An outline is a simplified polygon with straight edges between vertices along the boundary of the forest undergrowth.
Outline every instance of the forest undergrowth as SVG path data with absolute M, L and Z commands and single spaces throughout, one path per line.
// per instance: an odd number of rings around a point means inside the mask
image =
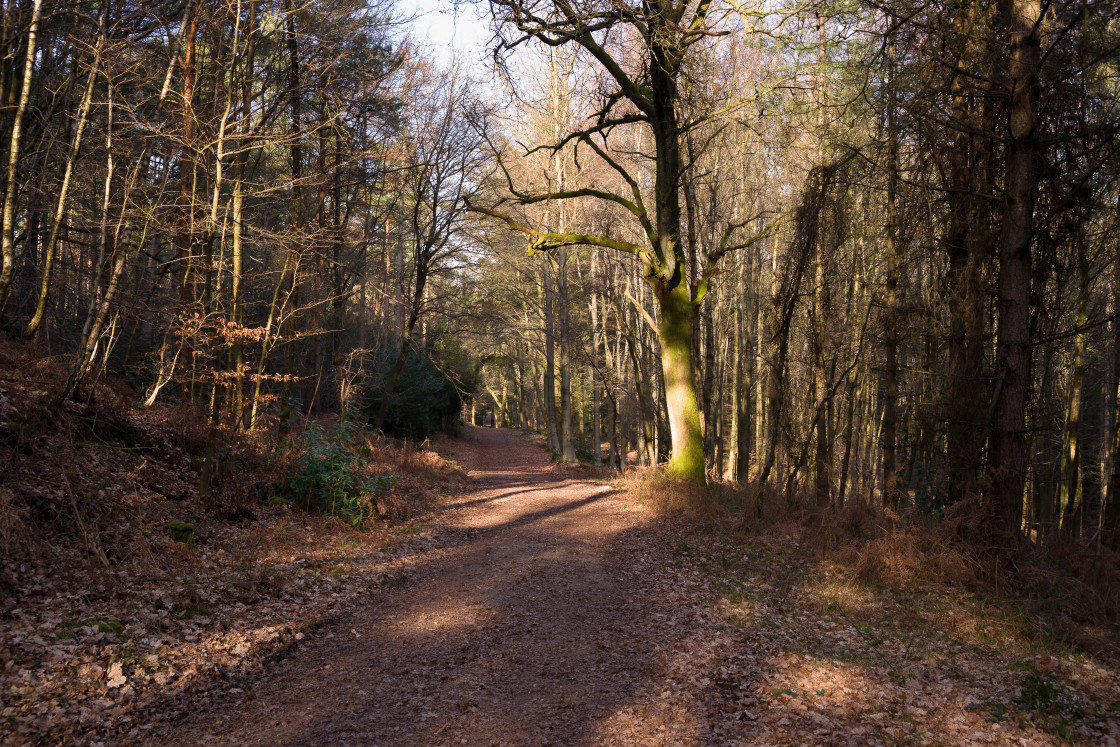
M 1073 543 L 1056 544 L 1026 553 L 1014 564 L 967 539 L 953 516 L 935 525 L 854 501 L 842 510 L 807 510 L 776 495 L 767 495 L 763 517 L 755 514 L 755 487 L 716 484 L 708 491 L 649 469 L 632 469 L 618 483 L 663 516 L 681 519 L 679 535 L 671 540 L 673 557 L 708 595 L 713 616 L 744 640 L 718 664 L 729 717 L 812 743 L 843 733 L 878 743 L 1051 743 L 1116 744 L 1120 734 L 1120 561 L 1114 553 Z M 818 729 L 814 734 L 790 735 L 790 712 L 797 712 Z M 741 682 L 754 682 L 745 693 Z
M 460 483 L 463 469 L 430 450 L 369 435 L 331 419 L 296 423 L 290 438 L 278 440 L 275 419 L 254 433 L 220 433 L 211 497 L 199 496 L 199 473 L 207 446 L 206 418 L 202 405 L 134 407 L 135 394 L 113 378 L 100 378 L 82 403 L 50 407 L 47 392 L 67 373 L 64 365 L 25 347 L 7 344 L 0 348 L 0 686 L 0 740 L 6 744 L 72 742 L 108 723 L 127 724 L 140 710 L 184 692 L 205 692 L 236 672 L 254 667 L 345 607 L 349 599 L 379 585 L 395 583 L 433 539 L 431 528 L 438 497 Z

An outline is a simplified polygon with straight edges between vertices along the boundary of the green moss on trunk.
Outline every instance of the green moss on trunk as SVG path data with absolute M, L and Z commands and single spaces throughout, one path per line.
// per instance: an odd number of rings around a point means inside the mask
M 668 468 L 671 474 L 705 486 L 706 482 L 704 448 L 692 362 L 693 315 L 695 304 L 689 297 L 687 284 L 679 283 L 666 292 L 657 293 L 661 315 L 659 334 L 662 350 L 662 361 L 673 454 Z

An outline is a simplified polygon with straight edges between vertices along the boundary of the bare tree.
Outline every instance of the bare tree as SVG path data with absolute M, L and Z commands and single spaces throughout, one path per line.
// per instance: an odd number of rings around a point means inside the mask
M 602 199 L 627 211 L 641 226 L 643 244 L 605 234 L 539 230 L 518 221 L 498 205 L 477 208 L 506 221 L 511 228 L 529 235 L 531 250 L 550 251 L 578 245 L 600 246 L 633 255 L 643 264 L 643 278 L 654 291 L 660 318 L 657 326 L 673 450 L 670 470 L 697 483 L 705 483 L 704 448 L 693 363 L 693 319 L 722 256 L 752 242 L 735 240 L 744 224 L 729 223 L 719 243 L 709 248 L 695 285 L 689 282 L 682 228 L 680 193 L 682 172 L 681 137 L 700 121 L 681 121 L 679 80 L 691 47 L 719 32 L 712 14 L 713 4 L 707 0 L 695 4 L 681 0 L 653 5 L 604 3 L 574 5 L 564 0 L 541 3 L 524 0 L 490 0 L 497 29 L 496 56 L 500 58 L 531 41 L 554 47 L 577 46 L 599 67 L 605 86 L 603 100 L 586 125 L 567 134 L 551 147 L 559 148 L 575 140 L 617 171 L 628 189 L 628 195 L 595 188 L 523 193 L 510 181 L 511 202 L 523 205 L 582 198 Z M 651 210 L 637 178 L 610 151 L 609 139 L 617 129 L 633 124 L 644 125 L 651 136 L 655 169 Z M 640 52 L 638 64 L 631 64 L 611 42 L 619 34 L 637 42 L 627 50 Z

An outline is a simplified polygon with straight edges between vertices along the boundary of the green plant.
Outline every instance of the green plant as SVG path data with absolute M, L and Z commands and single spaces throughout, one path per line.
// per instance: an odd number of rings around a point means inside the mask
M 1019 679 L 1020 693 L 1008 704 L 988 697 L 965 708 L 971 712 L 983 711 L 993 723 L 1009 720 L 1013 708 L 1030 715 L 1028 719 L 1022 719 L 1020 723 L 1032 723 L 1066 741 L 1072 740 L 1072 723 L 1085 719 L 1089 715 L 1086 704 L 1051 672 L 1039 669 L 1032 661 L 1016 661 L 1008 668 L 1023 672 Z
M 297 457 L 294 468 L 279 491 L 303 508 L 342 518 L 353 526 L 359 526 L 375 515 L 375 507 L 369 496 L 386 489 L 396 481 L 396 474 L 369 476 L 364 473 L 365 461 L 354 447 L 354 426 L 342 420 L 333 428 L 328 430 L 312 422 L 296 439 L 294 446 Z
M 1081 721 L 1086 717 L 1087 705 L 1051 672 L 1039 669 L 1031 663 L 1027 663 L 1025 674 L 1019 678 L 1020 692 L 1015 699 L 1015 704 L 1024 710 L 1032 712 L 1054 733 L 1064 739 L 1068 739 L 1070 735 L 1070 724 L 1075 721 Z
M 170 521 L 165 524 L 164 529 L 165 533 L 174 541 L 182 543 L 189 547 L 194 547 L 197 527 L 194 523 L 183 521 Z
M 999 723 L 1008 721 L 1009 717 L 1009 710 L 1008 705 L 991 698 L 985 698 L 978 702 L 967 706 L 966 705 L 965 710 L 971 712 L 985 712 L 988 720 L 994 723 Z

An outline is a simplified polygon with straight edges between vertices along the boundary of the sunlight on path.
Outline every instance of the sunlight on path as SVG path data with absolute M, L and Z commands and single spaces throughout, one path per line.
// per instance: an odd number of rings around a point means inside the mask
M 188 716 L 178 743 L 197 742 L 203 733 L 210 742 L 229 744 L 577 744 L 602 742 L 623 718 L 630 743 L 659 744 L 671 732 L 674 743 L 693 743 L 705 730 L 702 717 L 683 699 L 655 718 L 629 718 L 637 703 L 658 689 L 651 682 L 664 678 L 668 651 L 698 627 L 691 608 L 668 599 L 664 560 L 651 551 L 648 514 L 626 507 L 608 486 L 566 477 L 550 465 L 544 452 L 501 430 L 468 429 L 464 460 L 475 489 L 457 499 L 457 543 L 421 562 L 405 587 L 371 597 L 356 610 L 307 641 L 235 698 Z

